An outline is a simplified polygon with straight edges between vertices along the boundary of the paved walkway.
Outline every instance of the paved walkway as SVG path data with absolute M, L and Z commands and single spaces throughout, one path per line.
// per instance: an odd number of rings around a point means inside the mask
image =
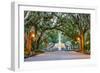
M 25 61 L 41 61 L 54 60 L 65 60 L 78 59 L 86 59 L 90 58 L 90 55 L 83 54 L 78 52 L 70 51 L 56 51 L 54 52 L 45 52 L 45 53 L 34 56 L 33 57 L 25 58 Z

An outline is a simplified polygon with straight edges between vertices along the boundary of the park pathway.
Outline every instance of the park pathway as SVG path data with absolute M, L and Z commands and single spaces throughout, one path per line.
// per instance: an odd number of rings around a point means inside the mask
M 72 51 L 57 51 L 53 52 L 46 52 L 32 57 L 26 58 L 25 57 L 24 61 L 41 61 L 54 60 L 66 60 L 79 59 L 89 59 L 90 57 L 90 55 L 84 54 L 78 52 Z

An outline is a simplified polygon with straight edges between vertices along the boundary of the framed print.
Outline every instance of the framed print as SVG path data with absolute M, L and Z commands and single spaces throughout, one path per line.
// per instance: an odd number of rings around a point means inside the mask
M 96 54 L 94 49 L 93 38 L 93 33 L 95 25 L 95 8 L 80 6 L 68 6 L 66 5 L 65 7 L 61 6 L 53 6 L 39 5 L 35 5 L 31 3 L 14 3 L 16 2 L 12 3 L 12 46 L 12 54 L 11 65 L 11 69 L 15 70 L 28 69 L 44 69 L 48 67 L 49 65 L 52 69 L 53 68 L 56 66 L 58 67 L 62 66 L 69 67 L 67 66 L 87 65 L 94 64 L 95 62 Z

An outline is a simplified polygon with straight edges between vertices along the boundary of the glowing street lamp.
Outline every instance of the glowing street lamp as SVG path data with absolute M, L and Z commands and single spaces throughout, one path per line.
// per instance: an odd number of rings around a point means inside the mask
M 33 32 L 32 35 L 33 39 L 35 36 L 35 34 Z
M 89 41 L 87 41 L 86 44 L 89 44 Z
M 80 44 L 80 37 L 77 37 L 76 39 L 78 44 Z
M 77 41 L 80 41 L 80 39 L 81 38 L 77 37 Z
M 80 44 L 81 45 L 80 41 L 80 37 L 78 37 L 76 38 L 78 45 L 79 50 L 81 48 Z

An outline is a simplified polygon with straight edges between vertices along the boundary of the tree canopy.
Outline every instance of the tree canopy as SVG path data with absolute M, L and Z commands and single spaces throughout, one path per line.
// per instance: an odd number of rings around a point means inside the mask
M 39 49 L 40 43 L 42 44 L 42 42 L 47 42 L 45 43 L 51 42 L 56 43 L 57 41 L 57 37 L 58 31 L 61 31 L 63 36 L 64 36 L 65 39 L 68 38 L 74 41 L 77 41 L 77 39 L 75 38 L 79 37 L 80 39 L 80 47 L 81 45 L 80 49 L 83 53 L 84 51 L 84 38 L 85 36 L 87 40 L 89 38 L 88 35 L 84 35 L 87 33 L 89 34 L 91 33 L 86 31 L 90 31 L 90 14 L 80 13 L 74 13 L 58 12 L 48 12 L 32 11 L 24 11 L 24 25 L 25 29 L 24 29 L 26 36 L 27 39 L 28 37 L 30 32 L 33 31 L 35 34 L 35 40 L 33 42 L 35 47 L 33 48 L 38 49 Z

